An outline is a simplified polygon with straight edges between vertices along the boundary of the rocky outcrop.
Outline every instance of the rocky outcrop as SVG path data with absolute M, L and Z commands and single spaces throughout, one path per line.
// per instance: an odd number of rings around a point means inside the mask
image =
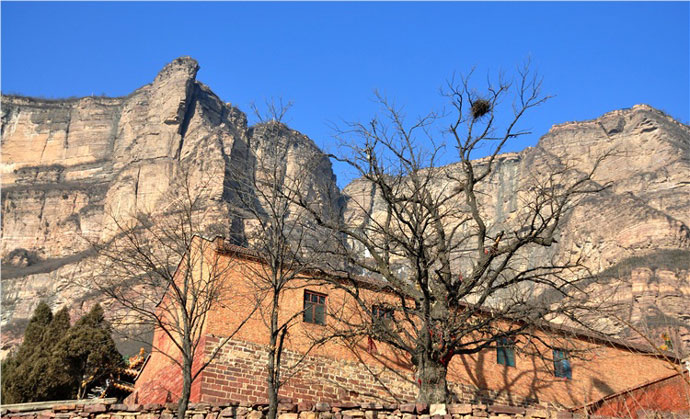
M 684 343 L 686 351 L 690 348 L 690 128 L 648 105 L 637 105 L 630 109 L 610 112 L 594 120 L 556 125 L 540 141 L 537 148 L 583 171 L 587 170 L 598 156 L 605 156 L 595 175 L 599 183 L 611 185 L 606 192 L 576 208 L 561 229 L 561 242 L 554 247 L 553 252 L 564 252 L 568 249 L 588 247 L 586 264 L 605 280 L 601 286 L 616 290 L 616 297 L 626 309 L 620 315 L 637 328 L 639 332 L 626 328 L 619 333 L 631 340 L 644 342 L 641 332 L 658 344 L 664 343 L 659 335 L 668 332 Z M 591 295 L 602 295 L 593 286 Z
M 69 305 L 77 314 L 88 295 L 72 286 L 79 274 L 78 262 L 90 257 L 88 239 L 107 239 L 114 229 L 108 227 L 112 220 L 140 210 L 149 210 L 157 206 L 181 172 L 196 180 L 212 172 L 210 201 L 218 215 L 216 226 L 222 226 L 221 234 L 241 240 L 244 223 L 231 215 L 233 177 L 255 169 L 251 156 L 260 153 L 267 140 L 262 138 L 261 127 L 249 127 L 244 113 L 222 101 L 206 86 L 195 79 L 200 65 L 190 57 L 182 57 L 165 66 L 151 83 L 122 98 L 90 97 L 66 100 L 48 100 L 11 96 L 2 96 L 2 246 L 2 323 L 4 348 L 15 342 L 39 300 L 47 300 L 54 306 Z M 324 205 L 340 205 L 339 193 L 329 161 L 307 137 L 283 127 L 281 136 L 292 148 L 286 165 L 291 171 L 301 167 L 300 155 L 318 156 L 319 160 L 303 178 L 303 182 Z
M 165 66 L 151 83 L 121 98 L 89 97 L 64 100 L 50 100 L 12 96 L 2 96 L 2 245 L 2 322 L 4 346 L 15 342 L 39 299 L 46 299 L 55 306 L 70 305 L 77 315 L 86 296 L 70 286 L 81 260 L 91 257 L 87 239 L 103 239 L 113 232 L 108 226 L 110 217 L 156 207 L 182 169 L 195 179 L 214 172 L 212 200 L 224 236 L 243 242 L 247 223 L 232 211 L 237 174 L 257 170 L 255 158 L 265 155 L 276 140 L 286 149 L 285 174 L 309 167 L 309 174 L 302 179 L 310 200 L 353 224 L 365 223 L 362 212 L 375 213 L 382 208 L 370 186 L 358 179 L 345 188 L 342 195 L 336 186 L 329 161 L 308 137 L 281 125 L 279 135 L 266 135 L 266 126 L 249 127 L 244 113 L 217 97 L 208 87 L 196 80 L 198 63 L 184 56 Z M 530 175 L 545 169 L 545 163 L 566 162 L 578 170 L 588 170 L 597 157 L 609 153 L 597 173 L 598 182 L 612 184 L 606 191 L 580 205 L 562 225 L 557 246 L 531 254 L 530 258 L 563 257 L 575 249 L 587 255 L 587 266 L 598 272 L 610 272 L 634 259 L 636 268 L 611 278 L 626 287 L 621 293 L 632 308 L 628 314 L 632 321 L 672 319 L 684 325 L 686 340 L 690 338 L 688 267 L 678 263 L 651 266 L 663 252 L 677 252 L 671 261 L 690 257 L 690 129 L 650 106 L 639 105 L 629 109 L 611 112 L 591 121 L 565 123 L 553 127 L 535 147 L 501 156 L 483 194 L 483 208 L 496 226 L 516 220 Z M 305 165 L 305 156 L 317 156 L 316 164 Z M 458 169 L 452 165 L 439 169 L 451 172 Z M 438 186 L 443 188 L 443 178 L 439 177 Z
M 690 128 L 648 105 L 637 105 L 630 109 L 613 111 L 594 120 L 556 125 L 535 146 L 519 152 L 501 155 L 488 182 L 482 186 L 482 209 L 493 231 L 500 231 L 504 225 L 515 222 L 536 174 L 549 172 L 547 163 L 553 167 L 566 165 L 579 172 L 589 172 L 598 158 L 604 157 L 594 177 L 600 185 L 610 184 L 606 190 L 580 203 L 560 225 L 557 244 L 549 248 L 534 249 L 526 258 L 526 262 L 548 258 L 564 261 L 570 253 L 582 255 L 586 266 L 594 272 L 602 272 L 605 287 L 618 290 L 617 297 L 629 309 L 622 313 L 627 321 L 650 328 L 649 333 L 659 343 L 659 334 L 666 329 L 677 330 L 690 349 L 690 289 L 688 285 L 688 262 L 690 253 Z M 343 190 L 348 201 L 345 218 L 357 226 L 368 221 L 363 212 L 376 215 L 383 207 L 375 192 L 365 181 L 357 180 Z M 451 165 L 436 170 L 459 174 L 459 167 Z M 641 339 L 629 330 L 616 330 L 631 339 Z M 438 180 L 438 189 L 445 187 L 443 180 Z M 593 284 L 592 296 L 598 295 Z M 628 268 L 634 262 L 635 270 Z

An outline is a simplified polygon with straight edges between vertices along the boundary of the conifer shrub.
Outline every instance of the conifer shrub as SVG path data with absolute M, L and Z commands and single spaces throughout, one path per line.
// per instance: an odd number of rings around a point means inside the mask
M 101 305 L 95 305 L 92 310 L 73 325 L 59 342 L 55 350 L 58 358 L 64 362 L 64 368 L 72 379 L 71 387 L 76 389 L 77 398 L 83 398 L 88 390 L 96 384 L 105 380 L 119 367 L 123 366 L 122 356 L 116 348 L 112 335 L 110 324 L 106 321 Z
M 98 304 L 71 327 L 69 313 L 66 308 L 61 309 L 53 316 L 49 306 L 42 301 L 35 311 L 26 329 L 23 343 L 17 350 L 10 354 L 2 364 L 2 374 L 1 391 L 3 404 L 82 398 L 90 388 L 101 383 L 112 374 L 122 365 L 122 356 L 117 350 L 111 335 L 111 328 L 104 316 L 103 310 Z

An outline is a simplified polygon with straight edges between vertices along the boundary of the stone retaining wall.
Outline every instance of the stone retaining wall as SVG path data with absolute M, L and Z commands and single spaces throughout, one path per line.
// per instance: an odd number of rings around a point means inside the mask
M 325 402 L 313 403 L 303 402 L 298 404 L 284 401 L 279 407 L 279 419 L 475 419 L 524 418 L 547 419 L 569 419 L 580 416 L 568 412 L 542 408 L 526 408 L 503 405 L 469 404 L 436 404 L 428 405 L 419 403 L 397 404 L 367 403 L 363 404 L 345 403 L 331 405 Z M 10 419 L 46 419 L 50 418 L 63 419 L 73 418 L 90 419 L 175 419 L 176 404 L 134 404 L 100 403 L 82 404 L 62 402 L 51 406 L 43 406 L 40 410 L 22 405 L 2 405 L 2 417 Z M 252 404 L 214 405 L 204 403 L 191 403 L 186 416 L 191 419 L 264 419 L 268 410 L 266 404 Z
M 366 365 L 362 362 L 350 361 L 322 356 L 304 356 L 296 351 L 284 350 L 282 357 L 284 365 L 293 365 L 300 363 L 301 367 L 281 389 L 281 396 L 294 401 L 327 402 L 332 404 L 374 402 L 395 403 L 415 399 L 419 390 L 410 371 L 392 371 L 377 365 Z M 249 342 L 231 340 L 223 346 L 218 355 L 204 371 L 200 378 L 200 401 L 216 405 L 236 401 L 254 404 L 266 402 L 266 373 L 267 353 L 265 347 Z M 506 391 L 480 389 L 472 385 L 449 382 L 448 388 L 459 402 L 471 404 L 501 404 L 526 407 L 541 407 L 539 400 L 519 396 Z M 166 399 L 163 393 L 153 401 L 148 395 L 152 387 L 171 382 L 171 377 L 155 372 L 155 383 L 140 385 L 138 402 L 162 402 Z M 206 355 L 210 356 L 221 339 L 215 336 L 206 336 Z M 179 370 L 177 366 L 168 373 L 179 376 Z

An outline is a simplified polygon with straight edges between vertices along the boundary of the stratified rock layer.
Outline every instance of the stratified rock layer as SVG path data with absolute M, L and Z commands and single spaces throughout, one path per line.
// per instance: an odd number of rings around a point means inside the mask
M 86 295 L 70 286 L 80 260 L 90 257 L 86 238 L 107 238 L 109 217 L 155 207 L 171 185 L 179 168 L 201 179 L 203 173 L 219 173 L 212 183 L 212 199 L 225 235 L 241 241 L 245 224 L 231 215 L 233 181 L 236 174 L 255 169 L 251 156 L 260 156 L 270 140 L 261 127 L 249 127 L 244 113 L 220 100 L 210 89 L 195 79 L 199 64 L 184 56 L 165 66 L 151 83 L 122 98 L 89 97 L 70 100 L 48 100 L 11 96 L 2 97 L 2 263 L 2 306 L 3 346 L 15 342 L 38 301 L 45 298 L 55 307 L 67 304 L 77 313 Z M 591 121 L 555 125 L 534 148 L 501 156 L 483 195 L 485 213 L 499 225 L 516 219 L 529 175 L 544 169 L 544 161 L 560 160 L 587 171 L 597 157 L 609 153 L 595 178 L 613 186 L 576 209 L 562 225 L 558 245 L 529 256 L 535 258 L 564 256 L 576 248 L 587 254 L 587 265 L 596 271 L 606 271 L 614 282 L 623 284 L 619 298 L 630 302 L 629 320 L 657 325 L 676 322 L 690 342 L 690 269 L 684 261 L 690 260 L 690 129 L 650 106 L 638 105 L 630 109 L 611 112 Z M 375 213 L 380 206 L 371 187 L 358 179 L 344 189 L 345 201 L 340 197 L 328 159 L 323 155 L 306 180 L 312 198 L 334 214 L 343 213 L 348 223 L 363 223 L 362 210 Z M 303 157 L 321 153 L 310 139 L 285 127 L 280 137 L 291 149 L 286 160 L 286 173 L 305 165 Z
M 254 170 L 251 155 L 259 155 L 270 139 L 263 138 L 261 127 L 248 127 L 245 114 L 220 100 L 209 88 L 196 80 L 198 62 L 188 57 L 182 57 L 165 66 L 151 83 L 122 98 L 89 97 L 71 100 L 47 100 L 9 96 L 2 97 L 2 244 L 0 248 L 3 263 L 2 306 L 3 343 L 6 348 L 18 337 L 39 300 L 46 300 L 54 306 L 68 305 L 77 313 L 88 296 L 85 290 L 75 289 L 73 278 L 80 275 L 78 262 L 90 256 L 88 239 L 107 239 L 112 233 L 112 219 L 124 217 L 138 210 L 153 210 L 182 172 L 199 181 L 212 172 L 210 201 L 218 215 L 217 224 L 223 226 L 221 234 L 241 240 L 244 223 L 231 217 L 232 183 L 234 176 Z M 306 156 L 321 156 L 302 182 L 324 206 L 332 205 L 339 212 L 340 199 L 329 161 L 306 136 L 284 127 L 280 137 L 292 147 L 285 163 L 290 170 L 304 172 Z
M 495 233 L 518 218 L 536 174 L 550 173 L 546 162 L 554 167 L 567 165 L 581 172 L 589 172 L 598 158 L 603 158 L 593 178 L 601 185 L 611 185 L 606 190 L 580 203 L 560 225 L 557 244 L 547 248 L 535 248 L 525 262 L 550 259 L 565 260 L 572 254 L 583 255 L 585 265 L 595 272 L 605 272 L 605 283 L 592 285 L 592 298 L 606 294 L 595 292 L 599 286 L 618 291 L 615 297 L 628 308 L 622 315 L 624 319 L 642 327 L 658 343 L 661 331 L 679 330 L 681 339 L 690 345 L 690 208 L 690 128 L 648 105 L 637 105 L 630 109 L 614 111 L 593 120 L 555 125 L 536 145 L 521 152 L 501 155 L 487 183 L 482 185 L 481 208 L 486 218 L 492 220 L 490 227 Z M 362 226 L 367 220 L 362 211 L 385 217 L 384 206 L 371 186 L 362 180 L 356 180 L 342 191 L 348 200 L 345 215 L 347 222 Z M 434 170 L 445 171 L 437 186 L 440 191 L 449 172 L 457 178 L 460 173 L 460 167 L 452 165 Z M 642 339 L 627 329 L 617 331 L 631 339 Z M 464 202 L 453 202 L 462 208 Z

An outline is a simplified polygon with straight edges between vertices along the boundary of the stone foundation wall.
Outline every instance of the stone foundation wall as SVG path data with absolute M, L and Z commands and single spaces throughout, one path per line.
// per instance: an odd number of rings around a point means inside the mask
M 416 399 L 418 389 L 410 372 L 399 371 L 394 372 L 382 367 L 318 356 L 308 356 L 303 359 L 301 354 L 286 350 L 283 354 L 283 365 L 292 365 L 301 360 L 297 373 L 281 388 L 280 396 L 298 402 L 360 403 L 369 402 L 399 403 L 403 401 Z M 220 404 L 235 402 L 257 403 L 266 402 L 266 367 L 267 353 L 262 346 L 247 342 L 233 340 L 224 345 L 219 355 L 201 374 L 201 402 Z M 470 385 L 449 383 L 449 388 L 461 403 L 488 404 L 496 403 L 524 407 L 541 406 L 538 400 L 522 398 L 500 391 L 482 390 Z M 208 356 L 219 341 L 217 337 L 207 336 L 206 351 Z M 285 369 L 284 376 L 289 373 Z
M 281 387 L 280 396 L 300 402 L 305 401 L 346 402 L 414 400 L 417 393 L 412 381 L 388 371 L 374 368 L 370 373 L 363 364 L 357 362 L 339 361 L 320 356 L 308 356 L 302 360 L 296 373 Z M 202 402 L 223 403 L 234 401 L 254 403 L 265 402 L 267 375 L 266 371 L 267 353 L 264 347 L 253 343 L 238 341 L 230 341 L 224 347 L 216 359 L 202 372 Z M 282 366 L 294 365 L 302 359 L 302 354 L 285 350 L 282 357 Z M 207 354 L 211 351 L 218 339 L 207 336 Z M 292 371 L 284 367 L 283 378 Z
M 524 418 L 547 419 L 568 419 L 580 417 L 569 412 L 543 408 L 526 408 L 502 405 L 470 404 L 437 404 L 431 405 L 410 403 L 402 404 L 368 403 L 363 404 L 345 403 L 331 404 L 323 402 L 311 403 L 307 402 L 297 403 L 286 402 L 279 405 L 278 419 L 475 419 Z M 67 402 L 62 402 L 51 406 L 45 405 L 38 409 L 25 405 L 2 405 L 2 417 L 10 419 L 79 418 L 84 419 L 171 419 L 175 418 L 176 404 L 162 404 L 131 405 L 112 403 L 79 404 Z M 191 403 L 186 417 L 190 419 L 264 419 L 268 410 L 267 404 L 250 404 L 214 405 L 206 403 Z

